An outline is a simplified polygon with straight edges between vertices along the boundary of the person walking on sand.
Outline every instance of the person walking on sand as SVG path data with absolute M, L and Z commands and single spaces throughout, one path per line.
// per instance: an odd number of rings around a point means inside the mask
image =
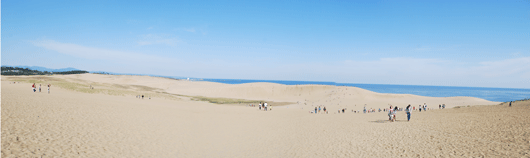
M 510 108 L 512 105 L 512 101 L 510 101 L 509 106 Z
M 314 112 L 315 110 L 315 114 L 317 114 L 317 110 L 318 110 L 316 106 Z
M 393 116 L 393 109 L 391 105 L 390 106 L 390 107 L 388 111 L 389 121 L 394 121 L 392 120 Z
M 318 108 L 318 113 L 320 113 L 321 109 L 320 105 Z
M 41 92 L 41 84 L 39 84 L 39 92 Z
M 33 93 L 34 91 L 35 93 L 36 89 L 35 82 L 32 86 Z
M 265 102 L 264 105 L 264 110 L 267 111 L 267 102 Z
M 406 109 L 407 119 L 409 121 L 410 121 L 411 109 L 410 105 L 411 107 L 410 103 L 406 108 L 405 111 Z
M 400 108 L 396 107 L 398 106 L 394 107 L 393 114 L 393 121 L 396 121 L 397 110 Z
M 363 113 L 366 113 L 367 112 L 366 107 L 366 105 L 363 110 Z
M 48 84 L 48 94 L 50 94 L 50 86 L 52 85 Z
M 259 104 L 259 110 L 261 110 L 262 106 L 261 101 Z
M 327 113 L 325 105 L 323 109 L 324 113 Z

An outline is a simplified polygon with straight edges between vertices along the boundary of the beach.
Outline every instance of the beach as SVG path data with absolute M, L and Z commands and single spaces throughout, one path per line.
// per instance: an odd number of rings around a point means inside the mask
M 28 76 L 2 76 L 1 121 L 2 157 L 530 157 L 530 118 L 528 114 L 530 101 L 515 102 L 511 108 L 507 104 L 469 97 L 429 97 L 406 94 L 384 94 L 353 87 L 317 85 L 284 85 L 269 83 L 226 84 L 210 82 L 201 82 L 144 76 L 83 74 L 78 75 Z M 397 112 L 397 122 L 389 122 L 387 112 L 353 113 L 365 109 L 385 109 L 391 105 L 403 108 L 410 104 L 417 107 L 426 103 L 430 110 L 420 112 L 415 109 L 409 122 L 404 111 Z M 268 111 L 258 110 L 258 102 L 267 102 L 273 107 Z M 43 85 L 43 92 L 33 92 L 30 87 L 34 83 Z M 316 114 L 311 113 L 317 106 L 326 107 L 329 112 Z M 48 84 L 52 85 L 50 95 L 44 87 Z M 437 109 L 440 104 L 445 104 L 447 109 Z M 136 97 L 144 94 L 143 100 Z M 342 109 L 346 109 L 344 113 L 337 113 Z

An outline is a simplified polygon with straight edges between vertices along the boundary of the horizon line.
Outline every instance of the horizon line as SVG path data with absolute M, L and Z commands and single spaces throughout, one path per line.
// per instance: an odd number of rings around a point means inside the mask
M 437 87 L 448 87 L 471 88 L 483 88 L 506 89 L 511 89 L 530 90 L 530 88 L 518 88 L 496 87 L 482 87 L 462 86 L 458 86 L 436 85 L 426 85 L 404 84 L 397 84 L 375 83 L 344 83 L 332 81 L 319 81 L 297 80 L 277 80 L 249 79 L 233 79 L 211 78 L 206 78 L 192 77 L 172 76 L 160 75 L 150 74 L 146 74 L 124 73 L 119 73 L 103 71 L 92 71 L 84 70 L 82 71 L 87 71 L 87 72 L 92 74 L 103 73 L 107 73 L 111 75 L 132 75 L 143 76 L 158 77 L 162 77 L 176 79 L 183 79 L 187 78 L 194 79 L 200 79 L 205 80 L 203 79 L 214 80 L 234 80 L 261 81 L 281 81 L 304 82 L 312 82 L 333 83 L 338 85 L 334 85 L 336 86 L 342 86 L 338 84 L 352 84 L 373 85 L 382 85 L 405 86 L 416 86 Z M 40 67 L 48 69 L 53 69 L 42 66 L 24 66 L 27 67 Z M 59 69 L 63 69 L 72 68 L 77 70 L 81 70 L 81 69 L 76 68 L 72 67 L 68 67 L 64 68 L 57 68 Z M 17 66 L 3 65 L 0 67 L 19 67 Z M 18 65 L 23 67 L 25 67 L 22 65 Z M 249 83 L 253 83 L 255 82 L 251 82 Z M 268 83 L 272 83 L 274 82 L 270 82 Z M 307 84 L 303 84 L 301 85 L 305 85 Z M 280 84 L 282 83 L 277 83 Z M 282 84 L 285 85 L 287 84 Z

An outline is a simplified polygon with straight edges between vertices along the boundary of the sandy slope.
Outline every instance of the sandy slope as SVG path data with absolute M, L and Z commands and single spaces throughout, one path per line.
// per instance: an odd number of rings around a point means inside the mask
M 342 114 L 311 114 L 307 112 L 310 105 L 299 104 L 275 108 L 271 111 L 265 112 L 252 107 L 221 105 L 183 99 L 167 99 L 157 98 L 141 100 L 129 95 L 122 96 L 99 94 L 92 94 L 54 87 L 51 94 L 31 92 L 30 83 L 10 84 L 4 76 L 2 80 L 2 121 L 2 157 L 190 157 L 395 157 L 399 156 L 414 157 L 452 156 L 523 157 L 530 157 L 530 118 L 528 114 L 530 107 L 528 102 L 515 103 L 513 108 L 502 105 L 462 107 L 413 113 L 411 122 L 405 122 L 406 117 L 403 112 L 398 113 L 398 121 L 393 123 L 387 121 L 386 113 L 356 114 L 349 112 Z M 453 106 L 460 102 L 472 105 L 493 103 L 480 99 L 463 97 L 451 98 L 436 98 L 407 95 L 378 94 L 360 89 L 328 86 L 286 86 L 262 83 L 238 85 L 226 85 L 217 83 L 178 81 L 151 77 L 91 75 L 55 76 L 71 82 L 85 83 L 105 86 L 101 83 L 128 85 L 141 85 L 158 88 L 154 90 L 189 95 L 195 95 L 249 99 L 268 99 L 274 101 L 298 101 L 310 104 L 312 100 L 318 103 L 332 102 L 327 106 L 335 111 L 351 101 L 356 101 L 360 104 L 367 103 L 375 107 L 380 102 L 385 108 L 388 103 L 398 104 L 402 102 L 437 104 L 435 100 Z M 136 92 L 143 93 L 150 90 L 145 88 Z M 297 97 L 293 92 L 300 92 Z M 355 97 L 344 97 L 349 94 Z
M 346 108 L 352 110 L 362 110 L 365 104 L 370 108 L 387 108 L 389 104 L 396 105 L 402 107 L 409 104 L 416 106 L 425 103 L 434 108 L 441 104 L 445 104 L 449 108 L 456 106 L 479 105 L 491 105 L 498 104 L 498 102 L 493 102 L 482 99 L 469 97 L 448 97 L 444 98 L 438 97 L 428 97 L 405 94 L 384 94 L 372 92 L 364 89 L 353 87 L 332 86 L 320 85 L 283 85 L 271 83 L 259 83 L 237 84 L 235 85 L 210 82 L 193 82 L 182 80 L 176 80 L 154 77 L 143 76 L 107 75 L 83 74 L 85 75 L 70 75 L 60 76 L 58 77 L 68 79 L 71 81 L 83 81 L 89 83 L 102 83 L 126 85 L 144 85 L 150 87 L 159 88 L 160 91 L 176 94 L 213 97 L 233 98 L 255 100 L 263 100 L 299 103 L 297 107 L 309 109 L 315 106 L 325 106 L 332 109 L 339 109 Z

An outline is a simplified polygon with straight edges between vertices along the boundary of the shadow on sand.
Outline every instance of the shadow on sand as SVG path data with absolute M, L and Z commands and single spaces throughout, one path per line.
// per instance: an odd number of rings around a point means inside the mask
M 391 121 L 387 120 L 377 120 L 375 121 L 371 121 L 369 122 L 376 123 L 393 123 Z M 396 120 L 393 122 L 406 122 L 408 121 L 402 120 Z

